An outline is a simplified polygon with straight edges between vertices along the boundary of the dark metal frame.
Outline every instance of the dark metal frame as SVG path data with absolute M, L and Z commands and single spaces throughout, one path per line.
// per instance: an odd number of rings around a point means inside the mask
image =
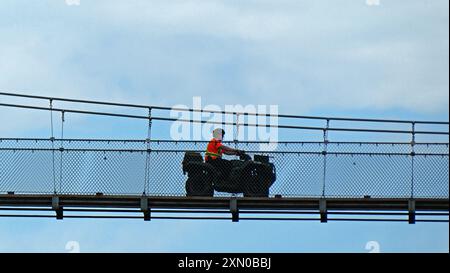
M 147 105 L 128 104 L 99 101 L 71 99 L 53 97 L 39 96 L 10 93 L 0 92 L 0 96 L 8 96 L 44 100 L 50 101 L 50 107 L 45 107 L 17 104 L 12 104 L 0 103 L 0 106 L 6 107 L 23 108 L 28 109 L 52 111 L 64 113 L 72 113 L 109 116 L 117 117 L 141 119 L 164 121 L 172 121 L 196 123 L 203 123 L 223 125 L 244 126 L 254 126 L 287 129 L 316 130 L 325 131 L 358 132 L 381 133 L 410 134 L 416 135 L 420 134 L 431 135 L 449 135 L 449 132 L 439 131 L 418 131 L 414 128 L 416 124 L 439 125 L 448 125 L 449 121 L 421 121 L 405 120 L 383 119 L 350 118 L 334 117 L 305 116 L 299 115 L 288 115 L 282 114 L 276 115 L 252 113 L 233 112 L 221 111 L 214 111 L 198 109 L 170 107 L 166 107 Z M 240 124 L 236 122 L 218 122 L 201 120 L 185 119 L 179 119 L 162 117 L 123 114 L 104 112 L 54 108 L 52 106 L 52 101 L 58 101 L 78 103 L 102 105 L 136 108 L 152 110 L 171 110 L 195 112 L 212 113 L 236 115 L 276 117 L 281 118 L 306 119 L 323 120 L 327 122 L 327 126 L 323 127 L 301 126 L 261 124 L 247 124 L 249 123 Z M 388 123 L 411 124 L 412 130 L 390 130 L 374 129 L 352 128 L 341 128 L 329 127 L 330 121 L 372 122 L 377 123 Z
M 172 197 L 150 196 L 103 196 L 81 195 L 20 195 L 8 194 L 0 196 L 0 211 L 15 211 L 15 214 L 0 214 L 0 217 L 44 217 L 61 219 L 66 218 L 120 218 L 149 220 L 154 219 L 192 219 L 215 220 L 231 220 L 236 222 L 241 220 L 322 221 L 320 222 L 337 221 L 390 221 L 414 223 L 419 222 L 448 222 L 449 200 L 416 199 L 404 199 L 316 198 L 247 198 L 225 197 Z M 37 215 L 26 214 L 22 212 L 38 212 L 54 212 L 54 214 Z M 210 214 L 228 214 L 232 217 L 211 217 Z M 241 214 L 263 215 L 256 217 L 241 217 Z M 415 204 L 414 212 L 409 209 L 411 201 Z M 299 215 L 316 215 L 321 217 L 299 217 Z M 141 216 L 130 216 L 130 214 L 142 214 Z M 370 218 L 363 218 L 359 216 L 370 216 Z M 322 210 L 323 203 L 326 207 Z M 268 215 L 279 215 L 274 217 Z M 336 217 L 330 219 L 331 215 Z
M 90 100 L 70 99 L 64 98 L 43 96 L 19 94 L 15 93 L 0 92 L 0 96 L 9 96 L 27 98 L 45 100 L 69 102 L 101 105 L 114 106 L 145 109 L 166 110 L 171 110 L 195 112 L 215 113 L 224 114 L 234 114 L 247 115 L 264 116 L 268 117 L 273 115 L 267 114 L 250 113 L 204 110 L 187 108 L 171 107 L 166 107 L 150 105 L 129 104 L 99 101 Z M 447 125 L 450 123 L 446 121 L 421 121 L 407 120 L 385 119 L 348 118 L 336 117 L 303 116 L 305 115 L 293 115 L 279 114 L 274 117 L 284 118 L 307 119 L 329 120 L 342 121 L 371 122 L 391 123 L 424 124 Z M 35 109 L 42 109 L 41 106 Z M 12 105 L 4 105 L 7 106 L 14 106 Z M 60 111 L 63 109 L 55 110 Z M 142 117 L 143 118 L 149 118 L 147 117 Z
M 192 219 L 227 220 L 237 221 L 242 220 L 311 220 L 324 222 L 333 221 L 405 221 L 410 223 L 421 222 L 448 222 L 449 199 L 420 199 L 410 198 L 406 199 L 336 198 L 253 198 L 217 197 L 211 198 L 189 197 L 125 196 L 39 195 L 0 194 L 0 210 L 21 212 L 54 211 L 57 219 L 70 218 L 86 218 L 163 219 Z M 64 113 L 71 113 L 107 116 L 148 120 L 148 138 L 144 140 L 65 139 L 56 139 L 53 135 L 53 115 L 51 142 L 58 141 L 115 141 L 156 143 L 163 142 L 179 143 L 184 142 L 202 143 L 202 141 L 151 140 L 151 131 L 152 121 L 172 121 L 240 126 L 251 126 L 274 127 L 284 129 L 293 129 L 323 131 L 325 140 L 318 142 L 281 141 L 278 144 L 308 143 L 331 144 L 411 144 L 411 153 L 381 153 L 379 154 L 412 156 L 412 166 L 414 166 L 415 144 L 448 145 L 448 143 L 415 143 L 415 135 L 449 135 L 449 131 L 438 131 L 434 130 L 416 131 L 416 125 L 449 125 L 449 121 L 426 121 L 383 119 L 328 117 L 293 115 L 278 115 L 217 111 L 205 111 L 200 109 L 178 108 L 156 106 L 61 98 L 0 92 L 0 96 L 5 96 L 44 100 L 49 100 L 49 107 L 18 104 L 0 103 L 0 106 L 18 108 L 60 112 L 64 122 Z M 153 116 L 152 110 L 170 110 L 252 116 L 262 116 L 295 119 L 326 120 L 326 126 L 322 127 L 283 125 L 240 124 L 236 122 L 217 122 L 188 119 L 181 119 Z M 329 131 L 406 134 L 411 135 L 411 142 L 330 142 L 327 137 Z M 53 101 L 148 109 L 148 116 L 72 109 L 53 108 Z M 397 130 L 330 127 L 330 121 L 338 121 L 407 124 L 411 124 L 411 130 Z M 0 217 L 55 217 L 55 215 L 32 215 L 31 214 L 0 214 Z M 110 151 L 152 152 L 184 152 L 184 150 L 119 150 L 115 149 Z M 1 148 L 0 150 L 26 150 L 35 151 L 39 150 L 64 151 L 65 148 L 54 148 L 48 149 L 16 148 Z M 268 215 L 315 215 L 320 216 L 315 218 L 285 217 L 268 217 Z M 310 152 L 315 154 L 329 155 L 340 154 L 368 154 L 366 153 L 347 153 L 329 152 L 325 149 L 321 152 Z M 20 138 L 2 138 L 1 140 L 16 140 L 47 141 L 50 139 Z M 109 151 L 105 149 L 65 149 L 68 151 Z M 208 215 L 221 213 L 230 213 L 232 217 L 212 217 Z M 142 216 L 118 215 L 104 215 L 118 213 L 132 213 L 142 213 Z M 104 213 L 100 215 L 63 215 L 71 213 Z M 265 217 L 240 217 L 240 214 L 257 214 Z M 178 216 L 181 214 L 206 214 L 200 217 Z M 304 154 L 309 152 L 279 151 L 278 153 Z M 177 216 L 157 216 L 153 214 L 174 214 Z M 329 218 L 330 215 L 343 216 L 347 217 Z M 448 154 L 428 154 L 439 156 L 448 156 Z M 404 216 L 407 218 L 388 218 L 394 216 Z M 262 141 L 254 141 L 249 143 L 269 143 Z M 369 218 L 362 218 L 358 216 L 372 216 Z M 416 219 L 424 216 L 429 217 L 425 219 Z

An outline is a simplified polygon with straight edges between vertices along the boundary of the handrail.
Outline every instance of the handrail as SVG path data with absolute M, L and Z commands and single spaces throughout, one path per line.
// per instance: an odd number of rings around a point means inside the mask
M 58 138 L 54 138 L 53 141 L 57 142 L 63 141 L 64 142 L 98 142 L 125 143 L 145 143 L 150 142 L 158 144 L 159 143 L 195 143 L 193 144 L 201 143 L 205 144 L 209 143 L 209 140 L 183 140 L 161 139 L 153 139 L 149 140 L 145 139 L 110 139 L 88 138 L 66 138 L 62 139 Z M 410 142 L 374 141 L 328 141 L 328 144 L 340 144 L 344 145 L 348 144 L 361 145 L 410 145 Z M 247 144 L 269 144 L 273 143 L 280 144 L 295 144 L 299 145 L 304 144 L 323 144 L 323 141 L 250 141 L 246 140 L 237 142 L 244 145 Z M 16 137 L 12 138 L 0 138 L 0 143 L 4 141 L 52 141 L 52 139 L 48 138 L 20 138 Z M 449 146 L 450 143 L 446 142 L 415 142 L 415 145 L 442 145 Z M 229 144 L 236 143 L 231 140 L 229 141 L 223 141 L 224 144 Z
M 217 113 L 222 114 L 232 114 L 273 117 L 284 118 L 311 119 L 343 121 L 366 122 L 391 123 L 423 124 L 448 125 L 449 121 L 431 121 L 417 120 L 419 121 L 411 120 L 385 119 L 359 118 L 331 117 L 296 115 L 277 114 L 275 115 L 254 113 L 240 112 L 218 111 L 187 108 L 158 106 L 150 105 L 129 104 L 110 102 L 89 100 L 71 99 L 65 98 L 22 94 L 1 92 L 0 95 L 5 96 L 9 96 L 56 101 L 60 101 L 80 103 L 104 105 L 125 107 L 146 109 L 165 110 L 187 111 L 192 112 Z M 116 114 L 116 115 L 129 117 L 126 115 Z
M 53 108 L 34 106 L 27 105 L 11 104 L 0 103 L 0 106 L 9 107 L 39 110 L 54 111 L 64 113 L 72 113 L 85 114 L 109 116 L 131 118 L 151 120 L 169 121 L 173 121 L 194 123 L 226 125 L 231 125 L 236 126 L 237 122 L 220 122 L 204 120 L 182 119 L 158 117 L 142 116 L 138 115 L 120 114 L 104 112 L 89 111 L 69 109 Z M 248 126 L 272 128 L 293 129 L 328 131 L 362 132 L 381 133 L 410 134 L 414 134 L 419 135 L 419 134 L 430 135 L 449 135 L 449 132 L 439 131 L 428 131 L 406 130 L 397 130 L 375 129 L 349 128 L 343 128 L 329 127 L 325 128 L 321 127 L 301 126 L 285 125 L 262 124 L 264 125 L 247 123 L 242 125 Z
M 176 150 L 170 149 L 99 149 L 91 148 L 93 149 L 85 148 L 27 148 L 1 148 L 0 146 L 0 151 L 42 151 L 53 152 L 51 151 L 60 152 L 105 152 L 128 153 L 174 153 L 195 152 L 201 153 L 205 151 L 203 149 L 199 150 L 188 150 L 180 149 Z M 383 152 L 326 152 L 327 155 L 333 155 L 370 156 L 411 156 L 411 153 L 403 153 L 397 152 L 393 153 Z M 320 151 L 268 151 L 252 150 L 248 150 L 247 153 L 251 154 L 255 154 L 259 153 L 272 155 L 279 154 L 286 155 L 284 154 L 303 155 L 324 155 L 324 153 Z M 415 153 L 414 156 L 439 157 L 449 157 L 449 153 Z

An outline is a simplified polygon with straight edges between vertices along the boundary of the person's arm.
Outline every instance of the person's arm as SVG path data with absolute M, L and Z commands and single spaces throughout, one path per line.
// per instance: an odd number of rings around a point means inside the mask
M 219 148 L 221 148 L 223 153 L 227 155 L 238 155 L 243 153 L 243 151 L 236 149 L 223 145 Z

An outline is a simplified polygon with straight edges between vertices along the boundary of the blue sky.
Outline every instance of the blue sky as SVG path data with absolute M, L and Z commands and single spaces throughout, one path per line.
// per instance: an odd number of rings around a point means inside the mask
M 368 6 L 365 0 L 331 1 L 268 1 L 110 1 L 80 1 L 80 5 L 67 5 L 64 0 L 33 1 L 5 0 L 0 5 L 0 91 L 159 105 L 192 104 L 192 96 L 201 96 L 204 104 L 277 104 L 281 113 L 315 115 L 448 120 L 449 108 L 449 27 L 448 0 L 381 0 L 380 6 Z M 368 241 L 379 241 L 382 251 L 393 252 L 437 251 L 449 252 L 448 224 L 336 223 L 325 224 L 298 222 L 242 222 L 238 223 L 220 222 L 154 221 L 149 223 L 140 221 L 90 220 L 0 219 L 0 251 L 39 251 L 64 252 L 66 241 L 79 241 L 82 251 L 170 251 L 359 252 L 367 252 L 365 246 Z M 79 116 L 69 116 L 68 136 L 130 137 L 145 138 L 145 123 L 109 119 L 91 119 Z M 48 113 L 31 113 L 0 108 L 1 137 L 26 136 L 48 137 Z M 156 125 L 153 137 L 168 137 L 167 128 Z M 1 98 L 2 102 L 17 100 Z

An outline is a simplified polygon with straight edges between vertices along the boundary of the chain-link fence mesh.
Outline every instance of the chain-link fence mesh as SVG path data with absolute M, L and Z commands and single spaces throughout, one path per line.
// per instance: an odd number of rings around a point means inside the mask
M 426 198 L 448 198 L 448 144 L 442 143 L 414 144 L 409 143 L 293 142 L 266 143 L 262 142 L 230 142 L 225 145 L 243 150 L 251 157 L 240 160 L 234 156 L 225 156 L 232 161 L 224 162 L 225 166 L 211 162 L 205 164 L 204 159 L 207 141 L 161 141 L 153 140 L 148 143 L 144 140 L 97 140 L 1 139 L 0 144 L 0 192 L 82 194 L 134 195 L 179 196 L 192 195 L 215 196 L 228 196 L 233 193 L 239 196 L 269 196 L 302 197 L 403 198 L 407 197 Z M 190 157 L 184 156 L 189 151 Z

